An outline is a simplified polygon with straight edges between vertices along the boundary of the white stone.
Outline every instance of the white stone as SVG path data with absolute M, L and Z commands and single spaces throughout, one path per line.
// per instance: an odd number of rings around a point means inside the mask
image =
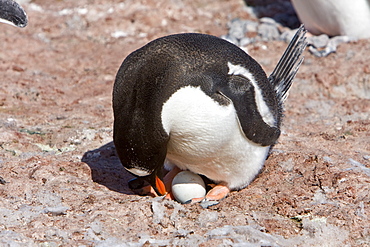
M 205 196 L 206 194 L 205 184 L 202 178 L 198 175 L 189 171 L 182 171 L 176 175 L 172 182 L 172 192 L 176 200 L 180 202 L 181 203 L 185 203 L 194 198 L 201 198 Z

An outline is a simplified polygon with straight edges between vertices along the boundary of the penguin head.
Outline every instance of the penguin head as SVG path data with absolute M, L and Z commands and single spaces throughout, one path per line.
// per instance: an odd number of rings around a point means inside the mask
M 17 3 L 11 0 L 0 0 L 0 22 L 12 25 L 18 27 L 24 27 L 26 26 L 28 22 L 26 13 L 22 7 Z
M 144 145 L 139 147 L 147 147 L 145 148 L 138 148 L 138 145 L 132 144 L 131 140 L 129 145 L 125 142 L 119 138 L 123 136 L 117 136 L 117 127 L 114 132 L 115 141 L 115 146 L 119 157 L 124 168 L 136 178 L 129 181 L 129 188 L 139 194 L 145 194 L 140 192 L 142 192 L 142 188 L 147 184 L 151 185 L 152 187 L 159 196 L 167 193 L 165 186 L 163 182 L 164 168 L 163 161 L 165 158 L 166 153 L 163 150 L 163 154 L 159 154 L 155 152 L 151 152 L 150 145 Z

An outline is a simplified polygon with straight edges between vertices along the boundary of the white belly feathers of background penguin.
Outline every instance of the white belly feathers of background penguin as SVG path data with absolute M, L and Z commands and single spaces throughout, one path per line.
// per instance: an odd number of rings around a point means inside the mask
M 192 201 L 211 200 L 219 200 L 225 197 L 230 191 L 244 188 L 255 178 L 263 166 L 270 150 L 279 137 L 282 118 L 283 104 L 294 78 L 303 59 L 301 55 L 306 46 L 305 30 L 302 25 L 296 33 L 272 74 L 268 78 L 260 65 L 240 48 L 225 40 L 210 35 L 190 33 L 171 35 L 157 39 L 130 54 L 123 62 L 117 74 L 113 90 L 114 130 L 114 142 L 117 153 L 124 167 L 138 178 L 129 182 L 130 189 L 141 190 L 147 181 L 157 194 L 171 196 L 171 182 L 178 172 L 186 170 L 205 176 L 216 184 L 207 194 L 205 198 L 197 198 Z

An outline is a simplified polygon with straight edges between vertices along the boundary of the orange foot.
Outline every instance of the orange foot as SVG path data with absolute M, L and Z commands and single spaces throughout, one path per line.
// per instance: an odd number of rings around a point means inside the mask
M 210 201 L 218 201 L 223 199 L 230 193 L 230 189 L 225 185 L 219 184 L 217 185 L 215 185 L 207 194 L 204 198 L 193 198 L 190 203 L 195 203 L 200 202 L 205 200 Z

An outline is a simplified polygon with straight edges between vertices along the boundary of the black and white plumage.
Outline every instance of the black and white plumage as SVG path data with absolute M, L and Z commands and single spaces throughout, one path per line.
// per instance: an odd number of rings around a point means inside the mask
M 0 0 L 0 22 L 8 24 L 19 27 L 24 27 L 27 25 L 28 21 L 26 13 L 22 7 L 17 3 L 11 0 Z
M 254 179 L 262 167 L 271 147 L 275 144 L 280 134 L 280 127 L 282 119 L 282 107 L 294 77 L 302 61 L 301 55 L 306 45 L 303 25 L 297 32 L 269 79 L 260 65 L 240 48 L 222 39 L 209 35 L 192 33 L 171 35 L 157 39 L 130 54 L 123 62 L 117 74 L 113 91 L 114 129 L 114 141 L 119 158 L 126 169 L 138 177 L 149 182 L 159 195 L 164 191 L 158 189 L 158 178 L 162 178 L 161 171 L 167 158 L 169 168 L 176 166 L 182 170 L 189 170 L 195 173 L 201 174 L 231 190 L 243 189 Z

